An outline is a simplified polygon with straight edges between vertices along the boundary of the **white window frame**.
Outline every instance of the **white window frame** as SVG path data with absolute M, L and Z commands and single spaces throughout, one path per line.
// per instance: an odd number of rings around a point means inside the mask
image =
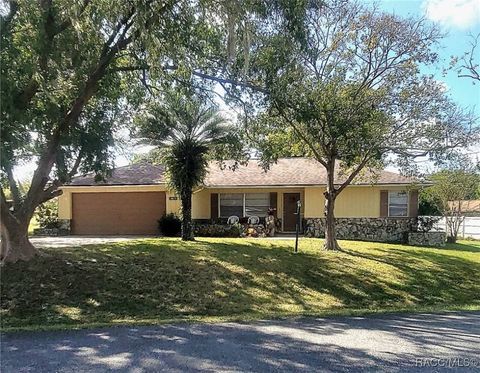
M 389 190 L 388 193 L 388 217 L 399 218 L 405 218 L 409 217 L 410 205 L 410 199 L 409 192 L 406 190 Z M 391 198 L 392 193 L 405 193 L 407 201 L 406 202 L 406 215 L 402 216 L 394 216 L 390 214 L 390 210 Z

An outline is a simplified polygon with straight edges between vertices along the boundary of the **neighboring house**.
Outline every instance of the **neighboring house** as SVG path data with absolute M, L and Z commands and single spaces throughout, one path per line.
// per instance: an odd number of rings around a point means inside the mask
M 449 209 L 456 212 L 459 211 L 461 216 L 468 216 L 479 217 L 480 215 L 480 200 L 463 200 L 459 201 L 449 201 Z
M 192 218 L 202 223 L 223 222 L 231 215 L 245 217 L 253 215 L 265 217 L 269 208 L 275 208 L 282 232 L 291 232 L 295 230 L 297 200 L 301 201 L 301 213 L 306 234 L 310 236 L 322 236 L 322 231 L 326 174 L 324 167 L 314 160 L 306 158 L 285 158 L 279 160 L 266 172 L 254 161 L 250 161 L 247 166 L 240 166 L 234 171 L 227 167 L 222 168 L 215 162 L 210 163 L 205 185 L 194 192 L 192 198 Z M 165 213 L 180 213 L 180 200 L 166 187 L 163 166 L 140 163 L 115 169 L 105 182 L 97 183 L 92 175 L 75 178 L 70 185 L 62 187 L 63 193 L 59 198 L 59 217 L 73 234 L 98 235 L 157 234 L 157 220 Z M 418 191 L 412 187 L 413 180 L 392 172 L 382 171 L 374 180 L 367 177 L 347 187 L 336 199 L 335 213 L 339 223 L 339 237 L 392 241 L 400 241 L 407 231 L 411 230 L 413 218 L 417 216 L 418 202 Z M 343 178 L 338 174 L 337 182 Z

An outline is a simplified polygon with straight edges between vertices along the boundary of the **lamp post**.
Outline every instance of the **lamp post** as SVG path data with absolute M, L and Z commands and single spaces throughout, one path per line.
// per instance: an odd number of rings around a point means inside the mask
M 298 251 L 298 243 L 300 226 L 300 222 L 301 214 L 300 215 L 301 207 L 301 201 L 299 200 L 297 201 L 296 210 L 297 219 L 296 222 L 296 232 L 295 247 L 294 252 L 297 253 Z

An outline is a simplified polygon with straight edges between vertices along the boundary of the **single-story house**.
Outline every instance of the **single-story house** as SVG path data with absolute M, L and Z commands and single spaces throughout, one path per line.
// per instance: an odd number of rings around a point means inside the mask
M 193 192 L 192 199 L 192 218 L 199 223 L 224 222 L 230 216 L 248 217 L 253 215 L 265 217 L 269 208 L 274 208 L 279 222 L 279 231 L 290 232 L 295 230 L 297 201 L 301 200 L 301 213 L 304 231 L 307 236 L 323 236 L 324 196 L 326 181 L 326 170 L 317 161 L 307 158 L 281 158 L 266 173 L 254 160 L 234 170 L 228 167 L 220 167 L 217 162 L 211 162 L 204 185 Z M 73 234 L 84 235 L 100 235 L 157 234 L 157 220 L 166 213 L 180 214 L 180 199 L 166 186 L 163 166 L 144 163 L 139 163 L 114 169 L 110 177 L 102 182 L 96 182 L 93 175 L 75 177 L 70 184 L 62 187 L 63 193 L 59 198 L 59 217 L 64 227 Z M 418 210 L 418 193 L 413 184 L 414 180 L 392 172 L 382 171 L 374 178 L 362 178 L 348 186 L 337 198 L 335 208 L 339 237 L 387 241 L 398 241 L 411 229 Z M 335 180 L 340 183 L 343 178 L 339 172 Z
M 449 206 L 450 209 L 454 211 L 460 211 L 461 215 L 468 216 L 476 217 L 480 216 L 480 200 L 463 200 L 459 201 L 450 201 L 448 202 Z

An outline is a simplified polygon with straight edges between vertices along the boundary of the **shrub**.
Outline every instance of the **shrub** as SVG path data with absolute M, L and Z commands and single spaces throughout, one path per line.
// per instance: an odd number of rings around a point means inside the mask
M 418 224 L 418 230 L 421 232 L 430 232 L 434 228 L 435 224 L 439 222 L 442 218 L 441 216 L 420 216 L 417 218 Z
M 160 233 L 164 236 L 171 237 L 179 236 L 181 232 L 181 221 L 174 213 L 170 213 L 161 217 L 158 221 L 158 225 Z
M 194 224 L 194 235 L 201 237 L 240 237 L 242 232 L 243 228 L 240 224 L 231 225 L 219 224 Z
M 40 228 L 45 229 L 50 229 L 59 228 L 58 211 L 58 203 L 57 199 L 52 199 L 38 206 L 36 213 L 36 218 L 38 222 Z

